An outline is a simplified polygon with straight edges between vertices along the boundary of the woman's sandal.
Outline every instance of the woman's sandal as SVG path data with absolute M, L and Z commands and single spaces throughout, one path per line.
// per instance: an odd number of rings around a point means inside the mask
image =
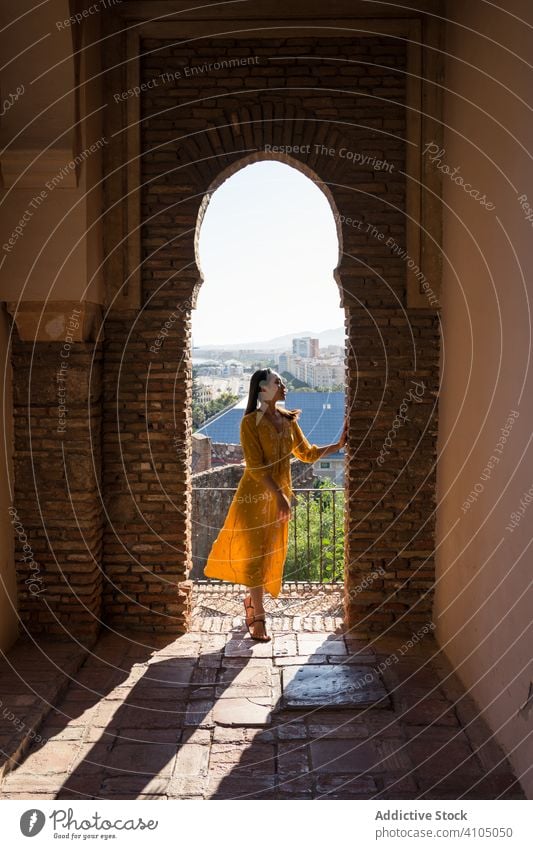
M 248 630 L 250 625 L 254 617 L 252 615 L 252 620 L 248 620 L 248 610 L 254 611 L 254 607 L 250 595 L 245 595 L 243 602 L 245 610 L 245 619 Z M 249 604 L 246 604 L 248 600 Z
M 243 603 L 245 608 L 245 618 L 248 631 L 252 639 L 256 641 L 264 642 L 271 641 L 271 636 L 265 633 L 263 636 L 254 636 L 251 626 L 257 621 L 265 622 L 265 614 L 254 616 L 249 620 L 247 614 L 250 609 L 254 609 L 250 596 L 245 596 Z M 249 604 L 245 603 L 249 600 Z
M 266 628 L 263 636 L 258 636 L 254 635 L 250 627 L 252 625 L 256 622 L 260 621 L 265 623 L 265 614 L 259 614 L 256 616 L 254 616 L 250 623 L 247 622 L 249 632 L 252 640 L 263 642 L 267 642 L 271 640 L 271 636 L 266 633 Z M 263 627 L 265 628 L 265 624 Z

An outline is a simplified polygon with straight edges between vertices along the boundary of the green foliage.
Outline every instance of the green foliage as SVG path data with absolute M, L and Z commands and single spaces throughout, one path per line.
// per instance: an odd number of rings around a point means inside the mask
M 284 576 L 285 581 L 315 581 L 325 583 L 343 579 L 344 539 L 344 490 L 328 480 L 320 480 L 313 491 L 299 493 L 295 490 L 296 500 L 289 525 L 289 541 Z

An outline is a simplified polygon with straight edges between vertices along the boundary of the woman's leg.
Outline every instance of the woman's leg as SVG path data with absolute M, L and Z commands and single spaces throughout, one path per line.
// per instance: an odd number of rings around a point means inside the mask
M 249 588 L 249 592 L 253 606 L 253 615 L 255 616 L 264 614 L 263 598 L 263 585 L 257 585 Z M 252 626 L 253 635 L 257 637 L 266 636 L 265 620 L 257 620 Z
M 258 586 L 254 586 L 249 588 L 250 594 L 254 608 L 254 614 L 264 614 L 263 597 L 263 585 Z

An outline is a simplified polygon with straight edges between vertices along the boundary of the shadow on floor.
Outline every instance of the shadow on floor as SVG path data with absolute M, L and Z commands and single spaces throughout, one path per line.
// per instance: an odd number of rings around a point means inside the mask
M 81 668 L 61 704 L 49 714 L 41 729 L 45 742 L 33 746 L 21 766 L 7 775 L 3 788 L 5 798 L 188 799 L 253 798 L 314 799 L 525 798 L 505 758 L 501 759 L 473 704 L 440 664 L 438 647 L 429 636 L 424 647 L 403 656 L 395 651 L 403 639 L 354 640 L 344 634 L 275 632 L 270 643 L 253 642 L 240 627 L 230 633 L 190 633 L 178 638 L 146 637 L 147 645 L 140 644 L 140 636 L 102 638 Z M 379 684 L 366 707 L 357 701 Z M 322 707 L 315 709 L 317 686 Z M 353 700 L 349 707 L 331 703 Z

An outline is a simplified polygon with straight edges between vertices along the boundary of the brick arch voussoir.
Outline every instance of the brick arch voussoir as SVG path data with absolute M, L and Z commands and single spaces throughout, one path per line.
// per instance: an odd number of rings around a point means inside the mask
M 199 192 L 216 189 L 217 176 L 247 156 L 252 155 L 257 157 L 256 161 L 267 158 L 283 158 L 283 152 L 269 150 L 269 148 L 291 148 L 292 165 L 296 159 L 304 168 L 315 173 L 325 184 L 335 182 L 345 165 L 341 157 L 324 155 L 323 148 L 337 150 L 351 146 L 345 132 L 340 130 L 333 121 L 318 118 L 311 112 L 281 98 L 270 97 L 241 102 L 238 106 L 227 105 L 222 98 L 214 103 L 220 103 L 220 121 L 206 121 L 205 129 L 196 132 L 181 142 L 178 154 L 183 171 Z M 309 153 L 300 153 L 294 149 L 309 146 Z

